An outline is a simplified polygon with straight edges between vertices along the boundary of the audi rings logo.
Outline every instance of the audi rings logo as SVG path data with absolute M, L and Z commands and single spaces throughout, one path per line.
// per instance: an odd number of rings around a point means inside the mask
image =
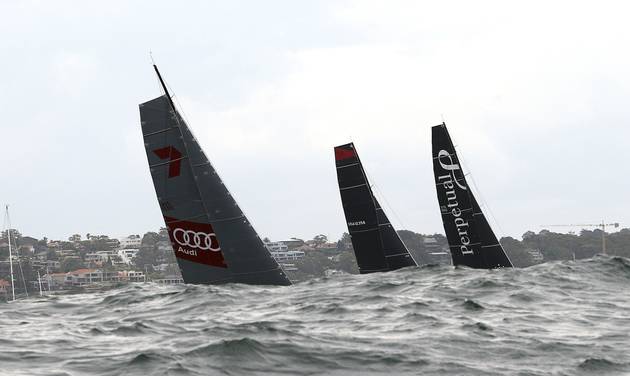
M 219 252 L 220 248 L 217 246 L 213 248 L 213 242 L 217 245 L 216 237 L 214 233 L 195 232 L 195 231 L 180 229 L 182 228 L 176 228 L 172 234 L 175 241 L 182 246 L 186 246 L 196 248 L 202 250 L 208 250 L 214 252 Z

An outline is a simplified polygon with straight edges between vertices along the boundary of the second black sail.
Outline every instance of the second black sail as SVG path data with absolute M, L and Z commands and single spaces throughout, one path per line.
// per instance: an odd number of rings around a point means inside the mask
M 353 143 L 334 147 L 338 182 L 344 211 L 348 228 L 358 265 L 361 274 L 394 270 L 404 267 L 417 265 L 390 222 L 382 208 L 374 196 Z
M 512 267 L 512 264 L 491 228 L 467 183 L 453 144 L 445 124 L 432 127 L 432 144 L 433 166 L 437 193 L 442 219 L 449 245 L 454 265 L 463 265 L 475 268 L 485 268 Z

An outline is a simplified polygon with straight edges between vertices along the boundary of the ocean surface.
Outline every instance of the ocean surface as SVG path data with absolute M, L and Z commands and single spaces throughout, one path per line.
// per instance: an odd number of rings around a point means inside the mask
M 260 287 L 241 285 L 213 286 L 159 286 L 152 284 L 135 284 L 102 292 L 38 297 L 0 305 L 0 375 L 367 375 L 630 375 L 630 259 L 600 256 L 593 259 L 571 262 L 552 262 L 528 268 L 486 271 L 444 266 L 430 266 L 362 276 L 343 274 L 302 282 L 290 287 Z

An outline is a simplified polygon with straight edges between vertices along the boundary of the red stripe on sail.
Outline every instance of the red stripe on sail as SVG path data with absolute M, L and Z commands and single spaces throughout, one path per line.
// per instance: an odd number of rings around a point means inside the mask
M 338 161 L 344 160 L 352 158 L 356 156 L 354 149 L 348 149 L 339 147 L 335 147 L 335 160 Z

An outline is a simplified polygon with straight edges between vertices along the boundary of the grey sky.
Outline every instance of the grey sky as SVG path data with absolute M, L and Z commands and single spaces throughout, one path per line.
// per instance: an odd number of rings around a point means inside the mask
M 590 222 L 604 218 L 627 224 L 624 195 L 630 188 L 624 162 L 630 158 L 627 100 L 630 93 L 628 5 L 624 2 L 531 1 L 518 3 L 499 1 L 484 2 L 358 1 L 138 2 L 25 1 L 0 3 L 0 133 L 2 142 L 0 201 L 11 204 L 13 224 L 25 234 L 63 239 L 73 233 L 104 233 L 117 236 L 157 229 L 163 224 L 147 168 L 139 125 L 138 104 L 161 94 L 148 57 L 150 49 L 208 156 L 261 235 L 277 239 L 295 236 L 309 238 L 321 232 L 335 239 L 346 230 L 336 182 L 332 146 L 353 140 L 373 182 L 394 211 L 390 216 L 399 227 L 425 233 L 443 232 L 433 182 L 430 157 L 430 127 L 445 119 L 467 167 L 498 222 L 497 233 L 518 237 L 529 228 L 538 232 L 540 224 Z

